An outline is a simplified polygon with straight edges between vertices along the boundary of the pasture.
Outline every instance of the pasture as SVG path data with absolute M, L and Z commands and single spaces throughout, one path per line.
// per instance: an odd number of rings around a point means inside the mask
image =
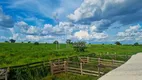
M 106 53 L 108 52 L 114 54 L 112 53 L 123 54 L 134 54 L 138 52 L 142 52 L 142 46 L 125 45 L 102 45 L 100 44 L 96 45 L 94 44 L 88 45 L 86 50 L 84 51 L 86 52 L 76 52 L 72 47 L 72 45 L 68 45 L 68 47 L 66 47 L 66 44 L 60 44 L 60 49 L 56 49 L 56 44 L 48 44 L 42 43 L 38 45 L 34 45 L 33 43 L 0 43 L 0 67 L 5 67 L 10 66 L 21 65 L 29 63 L 41 61 L 45 61 L 59 58 L 68 57 L 78 55 L 83 55 L 93 53 L 99 54 L 100 53 Z

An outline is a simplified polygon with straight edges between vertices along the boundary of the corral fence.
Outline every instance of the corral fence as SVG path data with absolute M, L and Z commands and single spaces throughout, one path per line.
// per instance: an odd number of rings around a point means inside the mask
M 26 65 L 12 66 L 8 67 L 0 68 L 0 80 L 2 79 L 9 80 L 41 80 L 41 79 L 49 74 L 53 74 L 52 75 L 64 72 L 68 72 L 77 73 L 83 75 L 83 74 L 87 75 L 100 76 L 113 69 L 121 65 L 122 64 L 132 56 L 130 55 L 126 55 L 108 54 L 97 54 L 91 53 L 93 54 L 77 56 L 72 56 L 72 57 L 56 59 L 48 61 L 43 61 L 27 64 Z

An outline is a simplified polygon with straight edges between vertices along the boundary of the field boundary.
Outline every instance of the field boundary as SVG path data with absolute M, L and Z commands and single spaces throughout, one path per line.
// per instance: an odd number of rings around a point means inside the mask
M 109 53 L 105 54 L 95 54 L 94 56 L 94 52 L 93 54 L 84 55 L 76 56 L 69 57 L 56 59 L 48 61 L 43 61 L 31 63 L 23 65 L 13 66 L 6 67 L 0 68 L 0 70 L 5 69 L 3 70 L 7 70 L 7 74 L 0 74 L 0 79 L 2 75 L 6 76 L 8 76 L 4 78 L 6 79 L 11 78 L 12 74 L 13 75 L 18 73 L 16 73 L 17 70 L 21 71 L 22 70 L 27 70 L 29 68 L 34 69 L 32 68 L 37 68 L 38 71 L 40 68 L 43 74 L 44 72 L 45 74 L 43 75 L 47 75 L 47 72 L 52 74 L 52 75 L 64 72 L 67 72 L 78 73 L 82 75 L 84 74 L 87 75 L 100 76 L 106 73 L 103 73 L 105 72 L 100 71 L 100 69 L 106 67 L 115 68 L 119 65 L 116 64 L 122 64 L 126 61 L 116 60 L 118 56 L 119 57 L 123 57 L 127 58 L 127 60 L 132 56 L 130 55 L 125 55 L 107 54 Z M 95 70 L 97 71 L 93 70 L 94 71 L 87 69 L 83 68 L 84 65 L 97 60 L 98 64 L 95 66 L 99 69 Z M 67 66 L 71 63 L 75 63 L 80 65 L 79 66 L 78 68 L 70 66 Z M 73 58 L 75 57 L 80 60 L 78 62 L 70 60 L 69 59 Z M 103 59 L 107 56 L 112 58 L 110 59 L 111 58 L 107 59 Z M 36 72 L 38 76 L 40 72 L 41 74 L 41 72 L 36 71 Z M 105 62 L 109 62 L 110 63 L 109 65 Z M 42 71 L 41 67 L 45 68 Z M 19 74 L 19 76 L 22 76 L 22 74 Z M 49 71 L 47 70 L 49 67 Z M 14 74 L 13 73 L 14 71 Z M 34 78 L 34 75 L 33 76 Z

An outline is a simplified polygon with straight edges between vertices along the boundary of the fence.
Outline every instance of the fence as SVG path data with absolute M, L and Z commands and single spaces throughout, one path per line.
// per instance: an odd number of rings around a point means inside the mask
M 107 67 L 108 67 L 113 69 L 122 64 L 131 57 L 129 56 L 131 55 L 127 55 L 105 54 L 98 54 L 100 55 L 92 54 L 88 54 L 90 55 L 74 56 L 66 58 L 59 59 L 48 61 L 44 61 L 32 63 L 24 65 L 14 66 L 7 67 L 1 68 L 0 69 L 1 70 L 3 69 L 7 72 L 4 72 L 0 71 L 0 79 L 2 78 L 6 80 L 38 80 L 46 76 L 48 75 L 46 74 L 56 74 L 64 72 L 67 72 L 78 73 L 82 75 L 85 74 L 87 75 L 100 76 L 106 73 L 108 71 L 102 70 Z M 103 58 L 108 58 L 106 59 L 101 59 Z M 120 61 L 121 60 L 122 60 L 124 61 Z M 125 58 L 122 58 L 123 57 Z
M 106 73 L 107 72 L 102 69 L 106 68 L 110 68 L 113 69 L 119 66 L 124 63 L 124 61 L 120 61 L 112 59 L 113 60 L 107 59 L 98 58 L 88 57 L 78 57 L 79 60 L 77 61 L 78 60 L 74 61 L 70 61 L 70 59 L 67 60 L 63 62 L 51 62 L 51 66 L 50 70 L 51 68 L 51 73 L 54 74 L 60 73 L 63 72 L 68 72 L 77 73 L 83 75 L 83 74 L 96 76 L 100 76 Z M 92 66 L 89 65 L 91 64 Z M 87 68 L 90 67 L 92 68 Z

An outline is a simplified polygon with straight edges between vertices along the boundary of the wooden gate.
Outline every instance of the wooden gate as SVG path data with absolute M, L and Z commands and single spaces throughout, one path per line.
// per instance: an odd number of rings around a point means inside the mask
M 54 74 L 55 74 L 63 72 L 66 72 L 67 70 L 67 62 L 65 61 L 63 62 L 50 62 L 50 67 L 52 76 Z

